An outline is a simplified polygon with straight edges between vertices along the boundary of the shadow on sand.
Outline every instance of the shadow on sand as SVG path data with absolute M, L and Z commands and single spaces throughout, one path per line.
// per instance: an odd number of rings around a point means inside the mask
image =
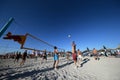
M 13 68 L 6 67 L 8 68 L 4 68 L 0 69 L 0 73 L 1 72 L 5 70 L 11 69 Z
M 89 61 L 91 60 L 88 58 L 86 58 L 81 61 L 84 61 L 80 64 L 81 66 L 82 68 L 83 66 L 83 65 Z
M 54 70 L 54 68 L 52 67 L 50 68 L 46 68 L 41 70 L 37 69 L 39 70 L 32 70 L 30 73 L 29 71 L 22 73 L 16 74 L 12 76 L 9 74 L 7 74 L 9 75 L 1 79 L 10 80 L 15 80 L 19 78 L 23 78 L 31 76 L 35 74 L 37 74 L 41 72 L 44 72 Z M 68 63 L 66 63 L 64 64 L 59 66 L 59 69 L 64 67 L 73 63 L 73 61 L 72 61 Z

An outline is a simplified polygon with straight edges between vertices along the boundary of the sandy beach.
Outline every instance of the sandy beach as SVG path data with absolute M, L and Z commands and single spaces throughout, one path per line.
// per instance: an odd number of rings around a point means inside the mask
M 53 57 L 49 57 L 47 62 L 45 63 L 41 63 L 41 58 L 38 58 L 38 59 L 36 62 L 35 59 L 27 59 L 26 63 L 21 67 L 19 66 L 20 60 L 19 63 L 14 63 L 14 59 L 1 59 L 0 62 L 0 80 L 120 80 L 120 58 L 117 58 L 101 57 L 99 61 L 94 59 L 93 57 L 84 57 L 83 61 L 82 62 L 83 66 L 81 67 L 76 68 L 73 62 L 71 57 L 71 59 L 68 64 L 67 61 L 65 57 L 60 57 L 59 65 L 59 69 L 58 70 L 54 70 L 53 67 Z

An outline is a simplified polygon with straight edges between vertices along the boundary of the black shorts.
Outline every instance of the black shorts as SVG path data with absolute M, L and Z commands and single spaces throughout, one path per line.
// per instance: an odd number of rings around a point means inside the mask
M 47 57 L 46 56 L 42 56 L 44 57 L 42 58 L 47 60 Z
M 93 54 L 93 56 L 98 56 L 98 54 Z

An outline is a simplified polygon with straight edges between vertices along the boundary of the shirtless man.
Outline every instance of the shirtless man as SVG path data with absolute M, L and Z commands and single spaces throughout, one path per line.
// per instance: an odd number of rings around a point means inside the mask
M 93 50 L 93 55 L 95 60 L 97 60 L 98 59 L 99 61 L 98 52 L 97 51 L 94 47 Z
M 23 65 L 24 65 L 25 62 L 27 57 L 27 50 L 25 50 L 25 51 L 22 55 L 22 63 L 21 61 L 20 66 Z

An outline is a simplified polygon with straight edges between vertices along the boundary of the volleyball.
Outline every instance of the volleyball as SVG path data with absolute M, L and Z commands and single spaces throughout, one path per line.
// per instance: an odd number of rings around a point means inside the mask
M 71 36 L 72 35 L 68 35 L 69 39 Z

